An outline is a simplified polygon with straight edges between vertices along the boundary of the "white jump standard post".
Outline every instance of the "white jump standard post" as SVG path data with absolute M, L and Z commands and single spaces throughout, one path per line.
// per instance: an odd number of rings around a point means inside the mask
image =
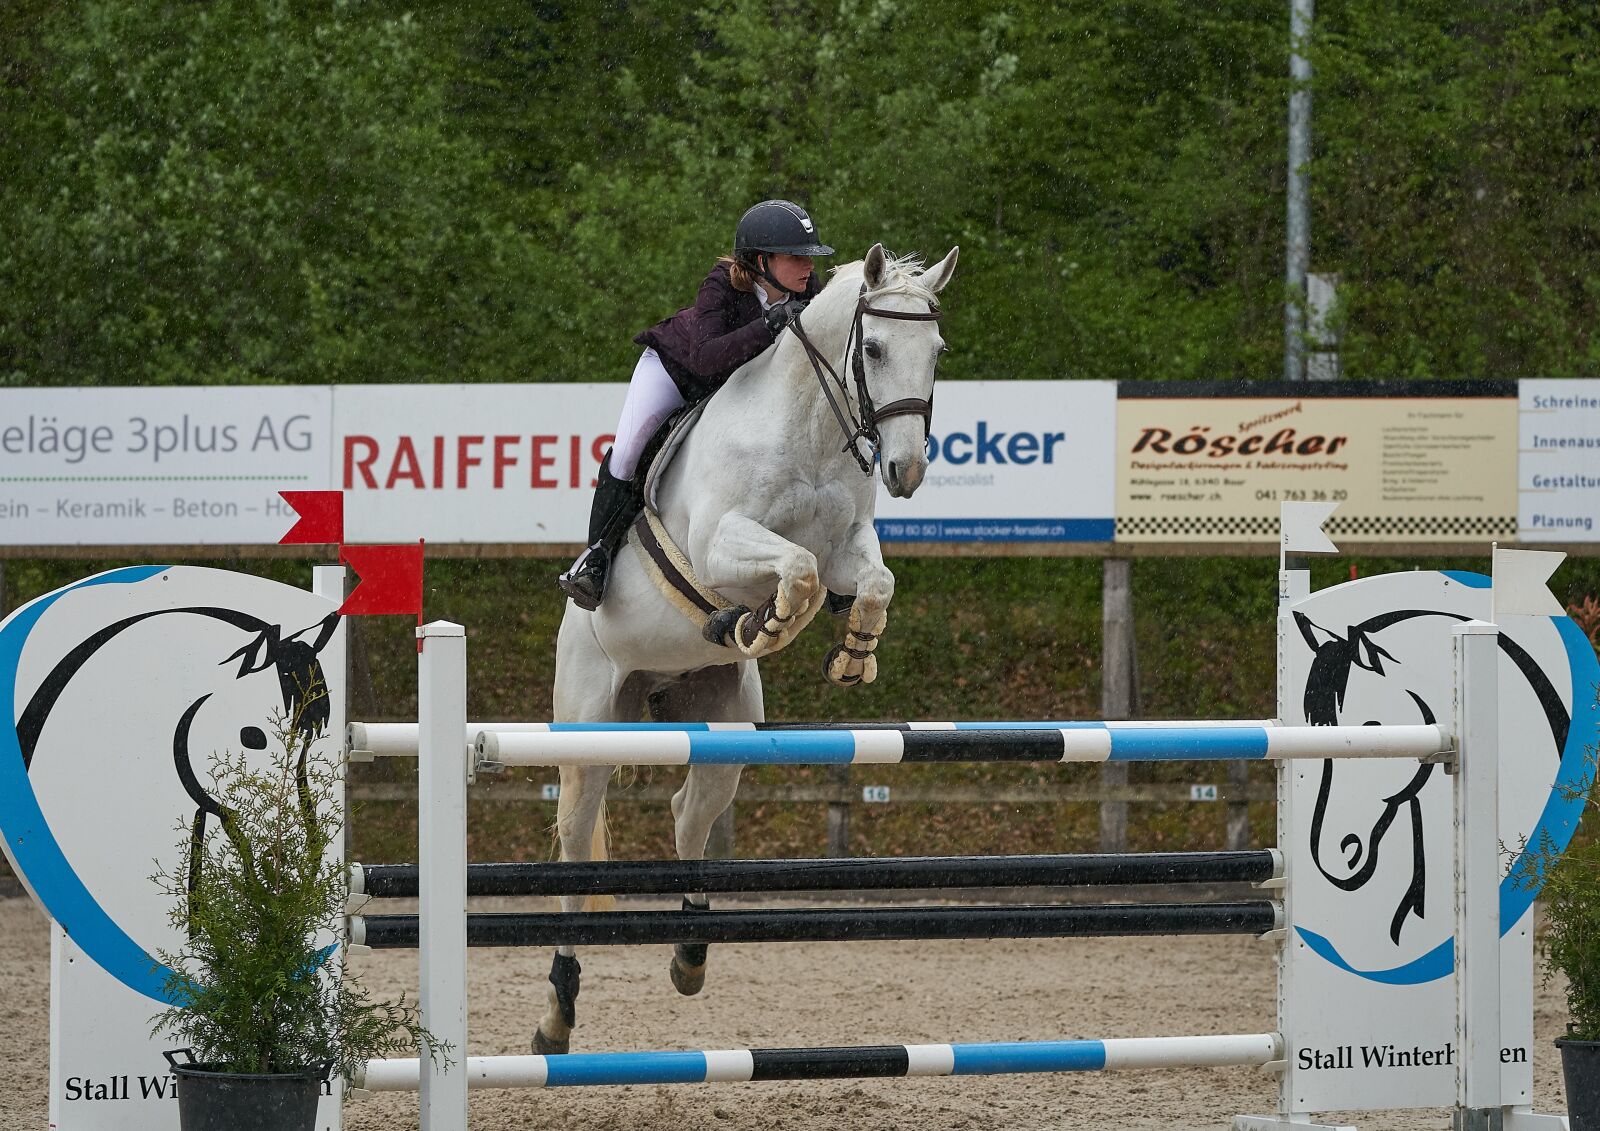
M 1456 737 L 1454 815 L 1456 891 L 1454 945 L 1457 996 L 1456 1027 L 1457 1053 L 1455 1131 L 1502 1131 L 1500 1063 L 1500 948 L 1498 798 L 1498 626 L 1476 620 L 1452 629 L 1457 695 L 1453 706 Z
M 419 874 L 420 934 L 420 1009 L 425 1024 L 456 1063 L 446 1066 L 441 1052 L 420 1068 L 420 1115 L 423 1128 L 466 1128 L 468 1080 L 464 1065 L 467 1047 L 467 995 L 466 866 L 467 790 L 470 766 L 460 739 L 466 724 L 466 643 L 464 626 L 440 620 L 419 628 L 419 730 L 424 747 L 435 754 L 419 761 L 419 853 L 426 865 Z

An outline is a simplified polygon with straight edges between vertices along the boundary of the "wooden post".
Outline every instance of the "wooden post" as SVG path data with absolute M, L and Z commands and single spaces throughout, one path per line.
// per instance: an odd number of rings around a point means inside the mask
M 1249 762 L 1237 760 L 1228 763 L 1228 793 L 1226 844 L 1229 851 L 1244 851 L 1250 848 L 1250 834 L 1249 811 L 1247 796 L 1249 784 Z
M 369 719 L 381 714 L 371 669 L 368 632 L 361 617 L 346 617 L 345 622 L 348 635 L 347 688 L 352 711 L 358 712 L 355 717 L 359 719 Z
M 841 791 L 842 799 L 829 802 L 827 816 L 827 856 L 834 858 L 844 858 L 850 855 L 849 842 L 850 834 L 851 800 L 849 793 L 851 775 L 848 763 L 834 766 L 832 776 Z
M 1102 717 L 1106 720 L 1128 719 L 1137 711 L 1136 656 L 1131 591 L 1131 564 L 1128 559 L 1106 558 L 1103 565 Z M 1127 801 L 1107 800 L 1100 804 L 1100 852 L 1125 852 L 1127 848 Z M 1125 763 L 1106 762 L 1101 767 L 1101 785 L 1108 790 L 1124 787 L 1128 781 L 1128 769 Z

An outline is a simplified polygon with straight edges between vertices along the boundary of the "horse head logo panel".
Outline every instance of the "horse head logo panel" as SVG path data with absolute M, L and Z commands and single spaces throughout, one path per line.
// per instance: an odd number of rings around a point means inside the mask
M 150 878 L 158 861 L 196 873 L 198 842 L 223 811 L 208 789 L 211 755 L 219 751 L 268 752 L 276 727 L 293 727 L 307 741 L 325 737 L 336 693 L 321 658 L 340 624 L 331 602 L 277 583 L 216 570 L 144 567 L 112 571 L 41 598 L 18 610 L 0 628 L 0 692 L 15 728 L 0 728 L 0 826 L 13 866 L 42 906 L 86 954 L 128 987 L 162 1001 L 166 974 L 149 956 L 158 947 L 177 949 L 164 898 Z M 188 860 L 180 854 L 187 831 Z
M 1316 953 L 1351 973 L 1383 982 L 1417 983 L 1444 976 L 1453 969 L 1452 930 L 1453 811 L 1449 779 L 1440 765 L 1389 759 L 1353 762 L 1326 761 L 1297 768 L 1293 786 L 1298 813 L 1310 815 L 1303 843 L 1288 846 L 1296 855 L 1298 890 L 1312 894 L 1297 907 L 1297 931 Z M 1301 676 L 1284 707 L 1312 725 L 1451 724 L 1453 705 L 1452 627 L 1489 614 L 1488 578 L 1459 573 L 1401 573 L 1366 579 L 1317 593 L 1294 606 L 1289 648 L 1292 670 Z M 1593 712 L 1579 712 L 1574 726 L 1574 695 L 1591 703 L 1599 673 L 1592 650 L 1568 618 L 1516 617 L 1501 626 L 1499 675 L 1501 720 L 1501 840 L 1512 848 L 1545 835 L 1564 848 L 1578 817 L 1558 786 L 1580 775 L 1586 748 L 1595 741 Z M 1501 932 L 1511 929 L 1526 911 L 1534 895 L 1508 877 L 1501 887 Z

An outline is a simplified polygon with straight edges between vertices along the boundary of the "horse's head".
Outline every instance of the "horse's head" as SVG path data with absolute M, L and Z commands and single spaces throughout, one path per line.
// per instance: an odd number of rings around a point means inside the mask
M 1452 855 L 1429 847 L 1448 843 L 1453 816 L 1450 789 L 1437 764 L 1406 759 L 1373 759 L 1356 764 L 1325 761 L 1320 768 L 1304 846 L 1321 879 L 1341 896 L 1327 904 L 1340 910 L 1323 925 L 1338 925 L 1341 953 L 1361 970 L 1395 970 L 1439 946 L 1437 892 L 1451 883 Z M 1305 678 L 1299 708 L 1310 725 L 1451 724 L 1453 695 L 1452 629 L 1482 612 L 1487 591 L 1457 584 L 1444 589 L 1421 578 L 1404 588 L 1404 573 L 1335 588 L 1293 609 L 1293 621 L 1307 652 L 1298 652 Z M 1502 769 L 1500 815 L 1503 841 L 1512 844 L 1542 823 L 1567 740 L 1571 716 L 1546 671 L 1562 671 L 1559 633 L 1539 636 L 1524 636 L 1548 651 L 1537 659 L 1509 632 L 1501 633 L 1498 698 L 1505 720 L 1516 719 L 1514 746 L 1501 746 L 1515 768 Z M 1517 892 L 1517 880 L 1502 882 L 1502 911 L 1507 907 L 1507 889 Z M 1359 585 L 1375 595 L 1362 600 Z M 1502 729 L 1505 744 L 1514 730 Z M 1369 932 L 1362 924 L 1387 928 Z
M 871 407 L 861 406 L 862 418 L 870 418 L 878 436 L 879 474 L 892 497 L 910 497 L 920 486 L 927 468 L 927 442 L 937 361 L 946 348 L 937 323 L 937 294 L 949 283 L 955 268 L 959 248 L 952 248 L 942 261 L 920 272 L 918 259 L 893 259 L 876 243 L 863 261 L 859 339 L 854 347 L 860 360 L 860 384 Z

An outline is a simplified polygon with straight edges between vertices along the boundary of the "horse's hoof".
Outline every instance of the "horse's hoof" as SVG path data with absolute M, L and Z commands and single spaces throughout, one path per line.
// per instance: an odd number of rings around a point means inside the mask
M 849 687 L 863 682 L 863 660 L 854 672 L 850 672 L 851 658 L 844 644 L 835 644 L 823 658 L 822 672 L 826 680 L 836 686 Z
M 570 1048 L 570 1036 L 558 1040 L 547 1036 L 541 1029 L 536 1028 L 532 1038 L 532 1052 L 536 1055 L 560 1055 L 568 1053 Z
M 702 990 L 705 982 L 706 968 L 704 964 L 691 968 L 683 967 L 675 957 L 670 964 L 670 974 L 673 985 L 682 996 L 694 996 Z

